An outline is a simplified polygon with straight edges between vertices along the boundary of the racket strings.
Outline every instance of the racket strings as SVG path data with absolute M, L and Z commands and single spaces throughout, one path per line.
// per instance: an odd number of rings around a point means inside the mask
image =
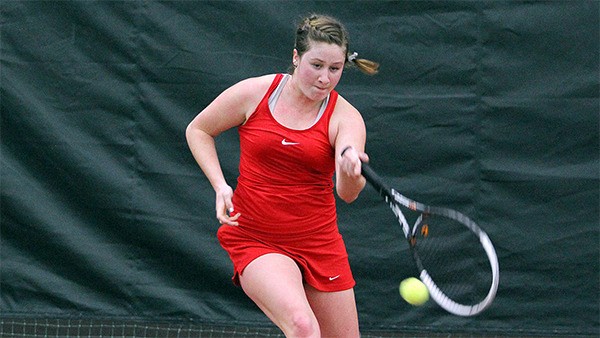
M 447 297 L 460 304 L 469 305 L 480 303 L 486 296 L 492 281 L 492 275 L 490 265 L 485 252 L 476 234 L 470 231 L 465 231 L 464 225 L 448 218 L 435 215 L 425 215 L 416 222 L 412 232 L 413 237 L 410 242 L 416 250 L 422 265 L 427 271 L 437 286 Z

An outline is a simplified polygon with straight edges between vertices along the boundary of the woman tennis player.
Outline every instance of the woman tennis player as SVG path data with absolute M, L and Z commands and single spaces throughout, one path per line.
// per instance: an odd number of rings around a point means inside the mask
M 368 74 L 376 74 L 378 65 L 349 53 L 347 32 L 339 21 L 327 16 L 313 15 L 301 21 L 297 29 L 290 74 L 275 74 L 246 79 L 225 90 L 188 125 L 186 136 L 191 152 L 216 192 L 216 217 L 222 225 L 217 232 L 219 240 L 234 264 L 233 280 L 288 337 L 359 337 L 359 327 L 353 288 L 355 284 L 350 268 L 344 242 L 338 230 L 333 179 L 335 173 L 335 189 L 339 197 L 347 203 L 354 201 L 366 184 L 361 174 L 361 161 L 369 160 L 364 151 L 366 134 L 364 122 L 359 112 L 334 90 L 346 66 L 353 65 Z M 240 139 L 240 174 L 235 192 L 225 180 L 217 155 L 214 140 L 221 132 L 238 127 Z

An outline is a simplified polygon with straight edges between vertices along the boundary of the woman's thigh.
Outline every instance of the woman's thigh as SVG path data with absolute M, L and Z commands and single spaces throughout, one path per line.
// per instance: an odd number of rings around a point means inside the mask
M 246 266 L 240 277 L 241 286 L 245 292 L 273 322 L 285 332 L 293 329 L 294 321 L 303 318 L 305 326 L 315 329 L 318 334 L 318 324 L 305 293 L 301 271 L 295 261 L 284 255 L 276 253 L 270 253 L 258 257 Z
M 354 293 L 353 289 L 334 292 L 326 292 L 320 291 L 309 285 L 305 285 L 305 292 L 310 305 L 317 319 L 320 326 L 321 333 L 323 337 L 360 337 L 357 311 Z

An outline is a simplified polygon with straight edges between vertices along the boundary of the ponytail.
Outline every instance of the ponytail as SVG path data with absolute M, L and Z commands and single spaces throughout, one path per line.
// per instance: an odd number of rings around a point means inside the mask
M 362 73 L 369 75 L 374 75 L 378 73 L 379 63 L 372 61 L 367 59 L 357 58 L 358 54 L 356 51 L 347 57 L 348 62 L 349 62 L 358 68 Z

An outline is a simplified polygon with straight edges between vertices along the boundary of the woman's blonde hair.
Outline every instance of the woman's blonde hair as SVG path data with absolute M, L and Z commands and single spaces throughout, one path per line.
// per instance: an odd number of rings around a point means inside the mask
M 346 57 L 346 64 L 350 64 L 356 66 L 359 70 L 368 75 L 373 75 L 378 72 L 379 64 L 368 59 L 357 58 L 358 53 L 349 53 L 349 48 L 348 34 L 342 23 L 330 16 L 313 14 L 303 19 L 297 27 L 294 47 L 297 51 L 298 55 L 301 56 L 310 48 L 310 42 L 322 42 L 337 45 L 345 49 Z M 293 72 L 293 67 L 290 71 Z

